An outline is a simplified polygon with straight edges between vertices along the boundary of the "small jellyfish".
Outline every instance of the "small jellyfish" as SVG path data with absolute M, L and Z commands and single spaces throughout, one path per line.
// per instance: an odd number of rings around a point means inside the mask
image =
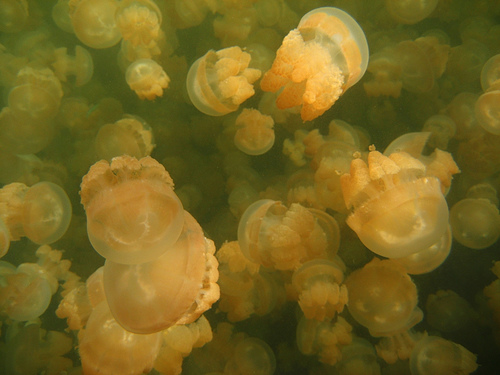
M 292 276 L 292 285 L 298 295 L 298 303 L 307 319 L 315 319 L 319 321 L 325 321 L 333 319 L 336 314 L 342 312 L 344 307 L 348 299 L 346 285 L 341 285 L 343 281 L 345 269 L 345 265 L 339 257 L 335 257 L 332 261 L 323 259 L 310 260 L 295 270 Z
M 404 152 L 392 153 L 387 157 L 376 151 L 371 151 L 368 155 L 368 165 L 361 159 L 353 159 L 350 172 L 341 176 L 341 184 L 346 206 L 353 209 L 347 220 L 349 227 L 354 230 L 365 246 L 375 253 L 388 258 L 399 258 L 422 250 L 438 242 L 447 229 L 449 213 L 447 204 L 442 191 L 440 179 L 426 175 L 426 168 L 423 163 Z M 448 170 L 447 165 L 442 168 Z
M 169 86 L 170 79 L 161 66 L 153 60 L 149 59 L 139 59 L 130 64 L 127 69 L 125 74 L 127 83 L 131 89 L 136 92 L 137 96 L 141 99 L 145 99 L 152 100 L 163 95 L 163 89 L 165 89 Z
M 75 48 L 75 57 L 70 57 L 67 53 L 67 48 L 63 47 L 59 48 L 54 51 L 55 56 L 55 60 L 52 64 L 55 74 L 60 81 L 66 82 L 69 75 L 75 75 L 75 85 L 78 87 L 88 83 L 92 77 L 93 73 L 93 62 L 92 57 L 88 51 L 82 47 L 77 45 Z
M 78 349 L 82 363 L 83 373 L 91 375 L 104 374 L 108 375 L 115 374 L 125 374 L 130 375 L 148 373 L 152 368 L 161 344 L 161 333 L 147 334 L 137 334 L 129 332 L 119 325 L 112 315 L 106 301 L 102 301 L 93 310 L 84 329 L 80 330 L 78 336 Z
M 8 251 L 10 246 L 10 236 L 8 228 L 7 228 L 2 217 L 0 217 L 0 258 L 4 256 Z
M 191 323 L 210 307 L 219 297 L 219 290 L 216 283 L 218 276 L 216 259 L 213 255 L 215 248 L 213 242 L 205 238 L 202 229 L 196 221 L 189 213 L 185 212 L 183 231 L 178 239 L 173 245 L 167 246 L 166 252 L 152 261 L 134 265 L 120 264 L 107 260 L 104 267 L 104 287 L 110 310 L 118 323 L 128 331 L 138 333 L 147 334 L 161 331 L 175 324 Z
M 23 30 L 27 22 L 29 16 L 28 3 L 26 0 L 0 0 L 0 31 L 6 33 L 15 33 Z
M 375 257 L 370 263 L 350 274 L 345 281 L 349 294 L 348 309 L 354 319 L 369 330 L 372 336 L 391 336 L 395 333 L 406 331 L 423 319 L 422 311 L 417 306 L 418 298 L 416 286 L 403 268 L 392 260 L 381 260 Z
M 251 57 L 247 52 L 243 52 L 240 47 L 235 46 L 216 51 L 211 50 L 192 64 L 189 70 L 186 83 L 189 97 L 194 106 L 199 110 L 204 113 L 211 116 L 221 116 L 237 110 L 240 104 L 250 97 L 254 95 L 253 83 L 260 78 L 261 73 L 260 70 L 249 68 Z
M 184 212 L 180 201 L 173 190 L 173 181 L 164 167 L 155 160 L 149 157 L 138 160 L 130 156 L 125 155 L 112 159 L 111 163 L 102 160 L 93 165 L 82 181 L 80 194 L 87 216 L 87 229 L 89 238 L 95 250 L 111 261 L 123 264 L 137 264 L 153 260 L 168 250 L 178 239 L 184 223 Z
M 336 364 L 336 368 L 339 375 L 380 375 L 380 366 L 377 362 L 377 355 L 372 344 L 366 340 L 358 337 L 353 337 L 352 342 L 341 349 L 341 353 L 342 357 L 341 361 Z
M 118 8 L 119 2 L 115 0 L 69 0 L 69 6 L 70 16 L 74 32 L 78 39 L 87 46 L 98 49 L 108 48 L 117 44 L 121 38 L 121 34 L 115 19 L 115 15 Z
M 274 128 L 274 121 L 271 116 L 261 114 L 258 110 L 245 108 L 236 119 L 235 125 L 237 129 L 234 137 L 234 141 L 237 148 L 248 155 L 260 155 L 266 153 L 274 144 L 275 136 L 273 126 Z
M 339 248 L 340 236 L 337 223 L 334 218 L 322 211 L 306 208 L 296 203 L 291 204 L 289 209 L 278 201 L 264 199 L 255 202 L 247 208 L 240 220 L 238 228 L 238 241 L 244 255 L 249 259 L 266 267 L 282 270 L 289 270 L 294 269 L 310 259 L 334 257 Z
M 406 1 L 390 0 L 385 1 L 387 11 L 398 23 L 407 24 L 414 24 L 428 17 L 434 10 L 438 4 L 438 0 L 410 0 Z
M 476 102 L 475 107 L 475 114 L 478 124 L 484 128 L 483 129 L 492 134 L 496 135 L 500 135 L 500 90 L 492 90 L 484 93 L 480 95 Z
M 175 0 L 175 11 L 172 16 L 173 17 L 177 18 L 178 26 L 180 28 L 187 28 L 191 27 L 196 26 L 202 23 L 208 13 L 208 12 L 215 13 L 218 5 L 216 0 Z
M 497 90 L 500 89 L 500 53 L 492 57 L 484 64 L 482 69 L 480 78 L 481 84 L 483 91 Z
M 462 297 L 452 290 L 439 290 L 434 294 L 430 294 L 427 299 L 426 304 L 426 320 L 429 324 L 433 328 L 445 333 L 455 332 L 465 327 L 471 323 L 473 311 L 469 303 Z
M 452 228 L 453 238 L 464 246 L 474 249 L 484 249 L 494 244 L 498 239 L 500 235 L 500 214 L 497 207 L 498 203 L 495 190 L 490 184 L 478 184 L 469 189 L 465 198 L 456 203 L 450 210 L 450 223 Z
M 412 375 L 431 375 L 454 374 L 460 374 L 467 375 L 473 373 L 478 367 L 476 362 L 477 356 L 472 353 L 462 346 L 453 342 L 440 337 L 432 336 L 427 336 L 419 341 L 415 346 L 410 357 L 410 367 Z
M 247 337 L 237 343 L 231 357 L 227 362 L 224 369 L 224 374 L 231 375 L 270 375 L 274 374 L 276 367 L 276 359 L 272 350 L 266 342 L 260 339 L 253 337 Z
M 456 125 L 454 121 L 448 116 L 443 114 L 437 114 L 428 118 L 425 122 L 422 129 L 423 132 L 430 132 L 431 134 L 427 143 L 427 146 L 431 148 L 431 149 L 438 148 L 445 151 L 448 147 L 449 140 L 453 138 L 456 132 Z
M 136 116 L 126 115 L 122 118 L 114 123 L 102 126 L 96 136 L 95 143 L 96 152 L 98 157 L 110 161 L 114 157 L 125 155 L 129 155 L 138 159 L 149 156 L 155 146 L 154 139 L 151 127 L 142 119 Z
M 337 8 L 331 7 L 323 7 L 311 11 L 302 17 L 297 28 L 291 31 L 284 39 L 271 68 L 262 78 L 261 87 L 264 91 L 276 92 L 283 88 L 276 101 L 277 108 L 282 109 L 301 106 L 301 117 L 303 121 L 310 121 L 320 116 L 331 107 L 346 90 L 360 80 L 366 70 L 368 62 L 368 45 L 363 31 L 355 20 L 345 12 Z

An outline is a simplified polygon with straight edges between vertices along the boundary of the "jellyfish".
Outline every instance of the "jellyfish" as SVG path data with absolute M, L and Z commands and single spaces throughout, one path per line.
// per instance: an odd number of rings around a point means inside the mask
M 20 237 L 25 236 L 37 244 L 49 244 L 55 242 L 63 236 L 69 225 L 72 212 L 71 204 L 65 191 L 59 186 L 51 182 L 44 181 L 36 184 L 29 188 L 25 185 L 20 183 L 14 183 L 4 186 L 0 191 L 0 215 L 3 219 L 9 231 L 11 241 L 19 240 Z
M 401 2 L 396 0 L 386 0 L 385 2 L 387 11 L 398 23 L 407 24 L 414 24 L 428 17 L 434 10 L 438 4 L 438 0 L 432 0 L 428 1 L 420 0 L 413 0 Z
M 465 327 L 472 322 L 473 310 L 469 303 L 465 299 L 455 292 L 451 290 L 438 290 L 437 292 L 428 296 L 426 303 L 426 320 L 430 326 L 442 332 L 450 333 L 451 332 L 455 332 Z
M 119 2 L 115 0 L 69 0 L 69 6 L 70 16 L 74 32 L 78 39 L 84 44 L 89 47 L 99 49 L 108 48 L 117 44 L 122 37 L 119 29 L 116 23 L 115 16 Z
M 163 89 L 167 88 L 170 81 L 170 78 L 159 64 L 153 60 L 149 59 L 139 59 L 129 65 L 126 71 L 126 80 L 131 90 L 135 91 L 137 95 L 140 99 L 145 99 L 152 100 L 163 95 Z
M 500 89 L 500 54 L 497 54 L 488 59 L 484 65 L 481 71 L 480 82 L 481 80 L 481 86 L 484 92 Z
M 75 85 L 78 87 L 88 83 L 92 77 L 93 73 L 93 62 L 92 57 L 88 51 L 82 47 L 77 45 L 75 48 L 75 57 L 70 57 L 67 53 L 67 48 L 63 47 L 59 48 L 54 51 L 55 57 L 55 61 L 51 64 L 55 74 L 60 81 L 66 82 L 69 75 L 75 75 Z
M 500 135 L 500 109 L 498 105 L 500 98 L 500 90 L 490 90 L 480 95 L 475 104 L 475 114 L 477 121 L 482 128 L 491 134 Z
M 80 194 L 87 216 L 87 229 L 89 238 L 95 250 L 110 261 L 123 264 L 138 264 L 153 260 L 168 250 L 179 238 L 184 224 L 184 212 L 180 201 L 173 190 L 173 182 L 168 173 L 161 164 L 148 156 L 139 160 L 125 155 L 112 159 L 111 164 L 103 160 L 93 165 L 82 181 Z
M 183 231 L 178 239 L 173 245 L 167 246 L 167 251 L 156 259 L 138 264 L 122 264 L 107 260 L 104 267 L 103 274 L 104 289 L 110 310 L 118 323 L 128 331 L 143 334 L 148 334 L 161 331 L 175 324 L 183 324 L 193 322 L 219 298 L 219 290 L 216 282 L 218 277 L 217 262 L 214 256 L 215 248 L 213 242 L 205 238 L 202 229 L 193 217 L 185 211 Z
M 255 202 L 249 206 L 241 218 L 238 227 L 238 241 L 244 255 L 251 260 L 266 267 L 282 270 L 294 269 L 310 259 L 334 257 L 338 250 L 340 238 L 338 226 L 334 218 L 321 211 L 306 208 L 296 203 L 291 204 L 289 209 L 278 201 L 265 199 Z
M 151 127 L 142 119 L 136 116 L 128 115 L 124 115 L 123 118 L 111 124 L 107 124 L 101 127 L 98 132 L 95 139 L 95 148 L 98 157 L 109 161 L 114 157 L 125 155 L 129 155 L 138 159 L 149 156 L 155 146 L 153 134 Z
M 245 108 L 236 119 L 236 132 L 234 136 L 234 141 L 237 148 L 249 155 L 260 155 L 266 153 L 273 146 L 275 138 L 274 131 L 274 121 L 271 116 L 261 114 L 258 110 Z
M 247 337 L 236 344 L 233 354 L 224 367 L 224 374 L 233 375 L 250 375 L 254 374 L 265 375 L 270 375 L 274 374 L 276 366 L 276 360 L 273 352 L 269 345 L 264 341 L 258 338 L 252 337 Z
M 474 249 L 484 249 L 494 244 L 500 236 L 500 214 L 498 208 L 498 200 L 496 194 L 496 190 L 489 184 L 483 183 L 471 187 L 468 191 L 465 198 L 454 204 L 450 211 L 450 222 L 454 239 L 465 246 Z
M 189 70 L 186 83 L 189 97 L 194 106 L 200 111 L 211 116 L 221 116 L 236 111 L 241 103 L 242 103 L 254 94 L 253 83 L 260 78 L 261 73 L 258 69 L 248 68 L 251 58 L 250 54 L 242 51 L 240 47 L 235 46 L 216 51 L 211 50 L 192 64 Z
M 347 207 L 353 209 L 347 220 L 347 224 L 354 230 L 364 245 L 377 254 L 385 257 L 396 258 L 415 253 L 437 243 L 446 231 L 449 214 L 447 204 L 442 191 L 440 179 L 426 175 L 426 165 L 404 152 L 391 153 L 388 158 L 376 151 L 371 151 L 368 155 L 368 165 L 361 159 L 353 159 L 350 172 L 341 177 L 342 190 Z M 447 174 L 448 166 L 443 165 L 443 173 Z
M 156 3 L 151 0 L 126 0 L 119 3 L 115 16 L 117 25 L 124 41 L 129 41 L 133 47 L 142 46 L 149 48 L 155 45 L 161 34 L 160 28 L 162 21 L 162 14 Z
M 410 367 L 412 375 L 418 375 L 459 374 L 467 375 L 473 373 L 478 367 L 476 361 L 477 357 L 472 353 L 461 345 L 437 336 L 427 336 L 417 343 L 412 352 L 410 359 Z
M 368 62 L 368 46 L 364 33 L 356 21 L 344 11 L 333 7 L 323 7 L 311 11 L 302 17 L 297 28 L 291 31 L 284 39 L 271 68 L 263 77 L 261 81 L 261 90 L 273 92 L 283 89 L 276 100 L 276 104 L 279 109 L 301 106 L 301 117 L 303 121 L 310 121 L 320 116 L 331 107 L 346 90 L 360 80 L 365 72 Z
M 377 362 L 377 356 L 374 348 L 372 344 L 366 340 L 353 335 L 352 342 L 347 345 L 342 347 L 341 352 L 342 359 L 335 365 L 339 375 L 354 375 L 358 374 L 371 375 L 380 375 L 380 366 Z
M 26 25 L 28 18 L 29 14 L 28 3 L 26 0 L 2 0 L 0 3 L 0 31 L 6 33 L 16 33 L 23 30 Z

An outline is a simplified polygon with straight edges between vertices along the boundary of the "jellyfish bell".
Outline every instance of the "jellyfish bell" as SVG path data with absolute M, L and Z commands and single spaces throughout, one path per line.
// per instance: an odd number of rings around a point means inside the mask
M 111 311 L 116 320 L 128 331 L 138 333 L 149 333 L 158 332 L 171 326 L 183 319 L 189 322 L 193 321 L 197 318 L 218 299 L 218 288 L 213 289 L 205 288 L 218 277 L 217 270 L 210 267 L 213 256 L 214 248 L 212 243 L 204 237 L 202 229 L 196 221 L 189 213 L 184 212 L 185 221 L 183 231 L 178 240 L 173 245 L 169 246 L 164 254 L 152 261 L 134 265 L 120 264 L 107 260 L 104 267 L 104 288 Z M 205 305 L 204 311 L 199 310 Z M 210 293 L 207 289 L 215 292 Z
M 103 160 L 93 165 L 82 181 L 80 196 L 86 212 L 88 236 L 95 250 L 111 261 L 123 264 L 137 264 L 154 260 L 176 242 L 182 230 L 184 219 L 184 214 L 181 202 L 173 191 L 173 182 L 168 173 L 161 164 L 149 157 L 138 160 L 130 156 L 125 155 L 112 159 L 111 164 Z

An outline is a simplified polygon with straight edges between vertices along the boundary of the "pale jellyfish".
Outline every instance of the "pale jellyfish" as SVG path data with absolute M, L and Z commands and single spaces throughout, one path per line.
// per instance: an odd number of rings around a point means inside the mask
M 470 324 L 474 313 L 469 303 L 462 297 L 452 290 L 438 290 L 437 292 L 428 296 L 426 303 L 426 320 L 430 326 L 442 332 L 455 332 L 466 327 L 466 326 Z
M 25 0 L 0 0 L 0 31 L 6 33 L 15 33 L 23 30 L 26 25 L 29 15 L 28 2 Z
M 65 47 L 58 48 L 54 52 L 56 60 L 51 64 L 58 79 L 63 82 L 67 82 L 67 77 L 71 75 L 75 76 L 75 85 L 78 87 L 88 83 L 92 77 L 93 73 L 93 61 L 92 57 L 88 51 L 82 47 L 77 45 L 75 48 L 75 56 L 69 56 L 67 53 L 67 48 Z
M 216 51 L 210 50 L 203 56 L 195 61 L 191 66 L 188 73 L 186 84 L 189 97 L 194 106 L 200 111 L 211 116 L 221 116 L 237 110 L 240 104 L 250 97 L 254 95 L 253 83 L 260 78 L 261 73 L 260 70 L 249 68 L 251 58 L 250 54 L 242 51 L 240 47 L 235 46 Z
M 131 89 L 136 92 L 137 96 L 141 99 L 145 99 L 152 100 L 163 95 L 163 89 L 165 89 L 169 86 L 170 79 L 161 66 L 153 60 L 149 59 L 138 59 L 128 66 L 125 74 L 127 83 Z
M 345 12 L 337 8 L 331 7 L 323 7 L 311 11 L 302 17 L 297 28 L 293 30 L 286 36 L 277 52 L 276 57 L 271 68 L 263 77 L 261 83 L 261 90 L 275 92 L 283 88 L 276 101 L 277 107 L 281 109 L 301 106 L 301 116 L 303 121 L 310 121 L 321 115 L 331 107 L 346 90 L 360 80 L 366 70 L 368 62 L 368 45 L 363 31 L 355 20 Z
M 260 155 L 266 153 L 274 144 L 275 136 L 273 126 L 274 128 L 274 121 L 271 116 L 261 114 L 258 110 L 245 108 L 236 119 L 235 125 L 237 129 L 234 138 L 234 142 L 237 148 L 248 155 Z
M 168 173 L 161 164 L 149 157 L 138 160 L 130 156 L 115 157 L 110 163 L 103 160 L 93 165 L 82 181 L 80 194 L 87 216 L 87 229 L 90 241 L 97 252 L 111 261 L 124 264 L 138 264 L 153 260 L 168 250 L 178 239 L 184 223 L 184 212 L 180 201 L 173 190 L 173 182 Z
M 500 90 L 492 90 L 486 92 L 479 96 L 476 102 L 475 107 L 475 115 L 478 122 L 487 132 L 497 135 L 500 135 Z
M 489 91 L 493 90 L 500 89 L 500 53 L 492 57 L 484 64 L 482 69 L 480 78 L 483 91 Z
M 398 22 L 404 24 L 414 24 L 428 17 L 434 10 L 438 4 L 438 0 L 411 0 L 407 1 L 389 0 L 385 0 L 386 8 L 390 15 Z

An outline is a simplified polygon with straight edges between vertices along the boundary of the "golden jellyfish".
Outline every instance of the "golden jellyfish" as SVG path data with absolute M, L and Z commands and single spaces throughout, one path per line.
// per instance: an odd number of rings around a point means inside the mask
M 427 146 L 433 149 L 438 148 L 442 150 L 447 150 L 449 140 L 455 136 L 456 130 L 456 125 L 454 121 L 448 116 L 443 114 L 438 114 L 430 117 L 424 123 L 422 131 L 425 132 L 430 132 L 431 134 L 427 143 Z
M 56 76 L 60 81 L 65 82 L 67 81 L 67 77 L 71 75 L 75 76 L 75 85 L 78 87 L 87 83 L 91 80 L 93 73 L 93 62 L 92 57 L 88 51 L 82 47 L 77 45 L 75 48 L 75 56 L 69 56 L 67 53 L 67 48 L 63 47 L 56 49 L 54 52 L 56 60 L 52 63 L 52 67 Z
M 114 157 L 125 155 L 129 155 L 139 159 L 150 155 L 155 146 L 153 134 L 151 127 L 142 119 L 136 116 L 126 115 L 123 118 L 111 124 L 106 124 L 100 128 L 96 136 L 95 143 L 95 147 L 97 155 L 100 159 L 104 159 L 109 161 Z
M 133 265 L 121 264 L 107 260 L 104 267 L 104 288 L 110 309 L 117 322 L 128 331 L 138 333 L 149 333 L 158 332 L 175 324 L 191 323 L 210 307 L 219 297 L 219 290 L 216 281 L 218 277 L 217 262 L 214 256 L 215 247 L 212 241 L 205 238 L 202 229 L 196 221 L 189 213 L 184 212 L 184 228 L 179 238 L 173 245 L 167 246 L 166 252 L 153 261 Z
M 423 316 L 422 311 L 417 307 L 418 298 L 416 286 L 402 267 L 392 260 L 382 260 L 375 258 L 369 263 L 350 274 L 345 281 L 349 294 L 348 309 L 354 319 L 369 330 L 372 336 L 391 336 L 396 333 L 406 331 L 422 320 Z
M 484 92 L 497 89 L 500 89 L 500 54 L 497 54 L 488 59 L 481 70 L 481 74 L 480 78 L 481 82 L 481 86 Z
M 428 296 L 425 307 L 426 313 L 426 320 L 430 326 L 442 332 L 455 332 L 468 326 L 471 322 L 474 312 L 468 301 L 452 290 L 438 290 L 437 292 Z
M 56 4 L 53 6 L 51 14 L 52 15 L 52 19 L 57 26 L 62 30 L 68 33 L 74 33 L 73 27 L 69 13 L 69 4 L 70 0 L 58 0 Z
M 358 337 L 353 337 L 352 342 L 347 345 L 342 347 L 341 352 L 342 359 L 336 364 L 336 368 L 339 375 L 380 375 L 380 366 L 377 362 L 377 355 L 372 344 L 366 340 Z
M 410 369 L 412 375 L 431 375 L 454 374 L 460 374 L 467 375 L 473 373 L 478 367 L 476 361 L 477 357 L 472 353 L 461 345 L 437 336 L 427 336 L 419 341 L 415 346 L 410 357 Z
M 80 194 L 87 216 L 87 229 L 89 238 L 95 250 L 108 260 L 123 264 L 138 264 L 153 260 L 168 250 L 179 238 L 184 224 L 184 212 L 180 201 L 173 190 L 173 181 L 164 167 L 155 160 L 149 157 L 138 160 L 130 156 L 125 155 L 112 159 L 111 164 L 103 160 L 93 165 L 82 181 Z
M 392 153 L 387 157 L 376 151 L 371 151 L 368 155 L 368 164 L 360 158 L 352 160 L 350 173 L 341 177 L 342 189 L 346 206 L 353 209 L 346 222 L 356 233 L 365 246 L 375 253 L 388 258 L 399 258 L 422 250 L 438 242 L 447 229 L 449 213 L 447 204 L 442 191 L 440 179 L 426 175 L 426 165 L 403 151 Z
M 474 249 L 483 249 L 491 246 L 496 243 L 500 235 L 500 214 L 498 208 L 498 199 L 496 195 L 496 190 L 489 184 L 484 183 L 472 186 L 468 191 L 466 197 L 454 204 L 450 211 L 450 223 L 452 228 L 453 238 L 464 246 Z
M 189 97 L 194 106 L 200 111 L 211 116 L 221 116 L 237 110 L 240 104 L 250 97 L 254 95 L 253 83 L 260 78 L 261 74 L 260 70 L 249 68 L 249 64 L 251 60 L 251 56 L 239 47 L 235 46 L 216 51 L 211 50 L 192 64 L 189 70 L 186 83 Z
M 411 0 L 407 1 L 389 0 L 385 1 L 387 11 L 398 23 L 407 24 L 414 24 L 428 17 L 434 10 L 438 4 L 438 0 Z
M 44 181 L 36 184 L 29 188 L 25 185 L 20 183 L 14 183 L 4 186 L 0 191 L 0 214 L 9 230 L 11 241 L 19 240 L 20 237 L 25 236 L 37 244 L 49 244 L 55 242 L 63 236 L 67 229 L 71 220 L 72 208 L 68 197 L 65 191 L 59 186 L 51 182 Z
M 475 107 L 475 114 L 477 121 L 482 128 L 491 134 L 500 135 L 500 108 L 499 104 L 500 100 L 500 90 L 492 90 L 484 93 L 480 95 L 476 102 Z
M 142 46 L 148 47 L 155 43 L 161 33 L 160 28 L 162 21 L 162 14 L 156 3 L 151 0 L 126 0 L 120 2 L 115 16 L 117 25 L 120 31 L 124 41 L 129 41 L 133 47 Z
M 0 0 L 0 31 L 6 33 L 13 33 L 21 31 L 25 26 L 27 22 L 29 14 L 28 3 L 26 0 Z
M 341 285 L 344 279 L 345 265 L 339 257 L 335 257 L 333 260 L 317 259 L 306 262 L 295 271 L 292 276 L 292 285 L 297 293 L 299 305 L 306 319 L 314 319 L 320 321 L 330 320 L 334 318 L 336 314 L 342 312 L 344 307 L 348 300 L 347 289 L 345 285 Z
M 224 374 L 231 375 L 270 375 L 274 374 L 276 366 L 276 360 L 273 351 L 265 341 L 254 337 L 247 337 L 237 343 L 231 358 L 229 359 L 224 368 Z
M 286 270 L 295 269 L 309 259 L 334 257 L 338 250 L 340 239 L 338 224 L 334 218 L 322 211 L 306 208 L 295 202 L 288 208 L 278 201 L 263 199 L 252 203 L 242 215 L 238 227 L 238 241 L 244 255 L 250 260 L 263 266 L 280 270 Z
M 137 96 L 141 99 L 145 99 L 152 100 L 163 95 L 163 89 L 165 89 L 169 86 L 170 79 L 161 66 L 153 60 L 149 59 L 138 59 L 128 66 L 125 74 L 127 83 L 131 89 L 136 92 Z
M 89 47 L 99 49 L 108 48 L 117 44 L 120 40 L 122 36 L 115 20 L 115 15 L 118 8 L 119 2 L 115 0 L 69 0 L 69 6 L 70 16 L 74 32 L 78 39 L 84 44 Z
M 101 301 L 93 310 L 84 329 L 80 330 L 78 334 L 78 347 L 84 374 L 89 375 L 111 375 L 115 374 L 134 375 L 149 372 L 153 367 L 154 361 L 160 348 L 161 340 L 161 333 L 147 334 L 135 334 L 124 329 L 114 318 L 110 311 L 106 301 Z
M 9 231 L 7 227 L 4 222 L 3 218 L 0 217 L 0 258 L 1 258 L 7 253 L 10 246 L 10 236 Z
M 260 155 L 265 153 L 271 149 L 274 144 L 275 136 L 273 126 L 274 128 L 274 121 L 271 116 L 264 115 L 255 109 L 249 109 L 245 108 L 238 116 L 235 124 L 237 129 L 234 137 L 234 141 L 237 148 L 248 155 Z
M 270 70 L 266 72 L 261 81 L 261 88 L 265 91 L 276 92 L 281 89 L 276 102 L 277 108 L 282 109 L 301 106 L 301 117 L 303 121 L 310 121 L 320 116 L 332 106 L 345 91 L 359 81 L 365 72 L 368 62 L 368 45 L 363 31 L 355 20 L 347 13 L 337 8 L 331 7 L 316 8 L 303 16 L 297 28 L 293 30 L 286 36 L 277 52 L 276 57 Z

